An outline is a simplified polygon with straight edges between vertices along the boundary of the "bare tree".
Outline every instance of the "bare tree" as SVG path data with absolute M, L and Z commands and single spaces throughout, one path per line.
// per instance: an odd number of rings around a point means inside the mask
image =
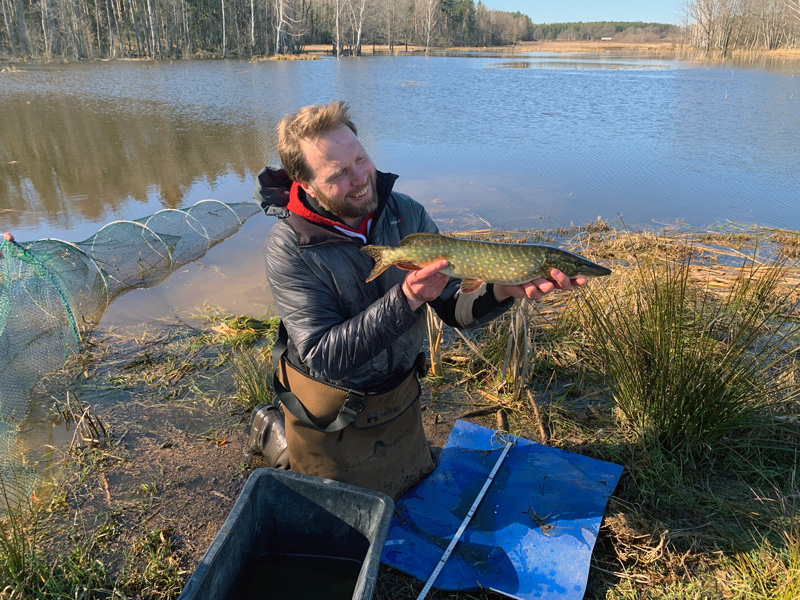
M 428 56 L 432 36 L 438 22 L 439 6 L 439 0 L 418 0 L 417 10 L 419 11 L 425 40 L 425 55 Z
M 800 0 L 786 0 L 787 34 L 789 36 L 788 45 L 796 45 L 798 42 L 798 34 L 800 34 Z
M 297 13 L 296 0 L 274 0 L 275 4 L 275 27 L 276 31 L 275 50 L 275 54 L 290 53 L 295 53 L 297 46 L 297 41 L 303 34 L 301 23 L 296 17 Z
M 353 23 L 352 29 L 353 31 L 353 53 L 357 56 L 361 56 L 361 43 L 363 30 L 366 0 L 348 0 L 351 14 L 351 19 Z
M 281 54 L 284 48 L 285 27 L 287 22 L 286 11 L 286 5 L 288 0 L 275 0 L 276 24 L 276 31 L 275 54 Z
M 16 13 L 17 19 L 17 30 L 18 38 L 21 49 L 26 55 L 30 56 L 31 53 L 30 44 L 27 32 L 24 7 L 22 1 L 23 0 L 18 0 Z
M 765 50 L 773 50 L 780 45 L 785 30 L 786 16 L 785 12 L 786 8 L 786 0 L 756 0 L 754 6 L 756 19 L 759 25 L 760 35 Z

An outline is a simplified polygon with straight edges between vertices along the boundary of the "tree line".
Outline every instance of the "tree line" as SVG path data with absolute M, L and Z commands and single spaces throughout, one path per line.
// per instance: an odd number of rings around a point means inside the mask
M 597 39 L 639 33 L 662 38 L 671 26 L 639 23 L 591 23 L 536 25 L 524 13 L 490 10 L 482 1 L 466 0 L 0 0 L 0 57 L 50 59 L 143 58 L 163 59 L 217 56 L 251 57 L 299 53 L 306 45 L 326 44 L 335 55 L 360 54 L 364 45 L 383 45 L 393 51 L 399 46 L 424 46 L 426 50 L 436 46 L 498 46 L 543 39 Z
M 655 42 L 680 33 L 680 28 L 674 25 L 658 23 L 601 21 L 599 22 L 571 22 L 534 25 L 533 34 L 533 40 L 571 40 L 594 41 L 606 39 L 617 41 L 644 42 Z
M 521 13 L 493 10 L 475 0 L 0 0 L 0 58 L 75 59 L 117 58 L 189 58 L 213 56 L 251 57 L 298 53 L 308 44 L 329 44 L 334 55 L 360 54 L 364 45 L 386 45 L 390 52 L 403 45 L 423 46 L 426 50 L 436 46 L 502 46 L 524 41 L 551 40 L 602 40 L 651 42 L 681 34 L 684 42 L 710 53 L 716 51 L 725 55 L 733 49 L 768 49 L 796 46 L 800 37 L 800 0 L 687 0 L 684 27 L 656 23 L 610 22 L 534 24 L 530 17 Z
M 490 10 L 481 2 L 470 0 L 0 0 L 0 56 L 15 58 L 58 58 L 75 59 L 148 57 L 153 59 L 228 56 L 248 57 L 298 53 L 308 44 L 329 44 L 336 54 L 350 53 L 359 54 L 364 44 L 399 45 L 501 45 L 532 37 L 531 18 L 518 13 Z
M 800 0 L 689 0 L 686 5 L 685 22 L 685 36 L 689 44 L 704 51 L 708 54 L 718 54 L 724 57 L 734 50 L 774 50 L 782 47 L 786 48 L 797 47 L 800 42 Z

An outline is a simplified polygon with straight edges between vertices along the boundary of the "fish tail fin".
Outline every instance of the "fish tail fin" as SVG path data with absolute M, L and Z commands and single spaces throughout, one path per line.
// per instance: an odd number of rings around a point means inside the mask
M 363 251 L 372 257 L 376 264 L 366 280 L 366 282 L 370 282 L 376 278 L 388 268 L 392 263 L 392 262 L 384 258 L 384 252 L 390 248 L 386 246 L 380 246 L 368 245 L 361 248 L 362 252 Z

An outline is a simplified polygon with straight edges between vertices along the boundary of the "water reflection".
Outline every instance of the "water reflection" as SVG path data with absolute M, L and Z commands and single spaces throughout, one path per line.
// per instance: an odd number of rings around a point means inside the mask
M 486 69 L 557 69 L 580 70 L 621 70 L 664 69 L 671 68 L 670 65 L 649 60 L 640 60 L 622 61 L 618 59 L 594 60 L 588 60 L 577 57 L 572 58 L 544 58 L 537 60 L 521 60 L 505 61 L 487 65 Z
M 4 198 L 2 217 L 4 229 L 14 229 L 23 224 L 29 227 L 32 220 L 43 220 L 53 229 L 71 229 L 74 222 L 83 220 L 100 223 L 127 216 L 124 206 L 130 202 L 145 204 L 156 198 L 160 207 L 179 208 L 185 205 L 187 192 L 199 182 L 210 188 L 231 174 L 249 180 L 262 164 L 264 143 L 274 145 L 272 128 L 266 129 L 266 136 L 253 136 L 254 123 L 237 128 L 220 119 L 205 119 L 201 122 L 160 102 L 119 103 L 97 98 L 83 99 L 73 96 L 16 94 L 0 102 L 0 120 L 3 124 L 3 135 L 0 139 L 0 197 Z

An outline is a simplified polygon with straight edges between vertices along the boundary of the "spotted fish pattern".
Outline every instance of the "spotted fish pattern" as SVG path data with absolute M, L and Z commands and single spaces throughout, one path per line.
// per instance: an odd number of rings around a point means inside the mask
M 609 275 L 611 270 L 576 254 L 551 246 L 532 244 L 513 244 L 456 239 L 432 233 L 416 233 L 405 237 L 398 247 L 368 245 L 361 248 L 377 262 L 366 281 L 371 281 L 392 265 L 407 270 L 417 270 L 439 259 L 446 259 L 450 264 L 441 271 L 450 276 L 462 279 L 461 288 L 464 293 L 474 292 L 485 282 L 516 285 L 538 278 L 551 278 L 551 269 L 558 269 L 570 277 L 599 277 Z

